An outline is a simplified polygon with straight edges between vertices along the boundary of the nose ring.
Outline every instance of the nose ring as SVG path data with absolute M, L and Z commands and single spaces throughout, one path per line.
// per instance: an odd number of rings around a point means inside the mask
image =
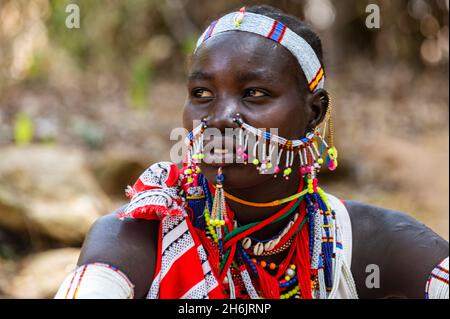
M 209 125 L 207 125 L 207 120 L 208 122 L 209 118 L 208 116 L 204 116 L 203 118 L 202 116 L 201 122 L 204 128 L 205 128 Z

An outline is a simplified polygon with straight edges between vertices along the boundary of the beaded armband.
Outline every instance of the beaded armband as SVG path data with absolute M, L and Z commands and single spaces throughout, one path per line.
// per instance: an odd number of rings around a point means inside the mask
M 426 299 L 449 299 L 449 257 L 447 257 L 433 269 L 431 273 L 428 278 L 426 285 L 426 296 L 425 294 Z

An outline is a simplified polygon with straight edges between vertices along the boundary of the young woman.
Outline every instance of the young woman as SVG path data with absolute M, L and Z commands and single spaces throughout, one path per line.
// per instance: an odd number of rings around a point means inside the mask
M 186 101 L 183 118 L 184 126 L 189 132 L 189 155 L 181 170 L 169 162 L 153 164 L 129 190 L 130 204 L 109 215 L 100 218 L 93 226 L 84 244 L 77 269 L 67 277 L 57 294 L 57 298 L 379 298 L 448 298 L 448 243 L 428 228 L 405 214 L 352 201 L 341 201 L 318 187 L 317 175 L 323 165 L 333 170 L 337 164 L 337 152 L 332 144 L 329 95 L 323 88 L 324 80 L 321 43 L 317 35 L 296 18 L 268 6 L 256 6 L 228 14 L 212 23 L 199 40 L 191 64 L 188 82 L 189 95 Z M 205 131 L 209 129 L 219 130 L 221 137 L 215 137 L 216 147 L 206 151 Z M 229 127 L 239 132 L 231 138 L 224 136 Z M 277 134 L 268 134 L 269 128 L 278 128 Z M 236 144 L 231 149 L 228 142 Z M 322 122 L 322 131 L 317 129 Z

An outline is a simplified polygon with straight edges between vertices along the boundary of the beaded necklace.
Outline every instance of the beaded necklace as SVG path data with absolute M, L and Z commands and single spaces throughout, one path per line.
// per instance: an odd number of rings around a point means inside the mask
M 267 219 L 262 221 L 240 226 L 234 220 L 234 214 L 226 204 L 227 217 L 221 238 L 217 233 L 215 225 L 211 222 L 211 211 L 214 207 L 214 194 L 216 190 L 200 173 L 198 186 L 203 192 L 203 196 L 187 196 L 188 203 L 193 212 L 193 217 L 196 227 L 202 228 L 215 246 L 220 259 L 219 278 L 230 297 L 242 297 L 249 296 L 253 298 L 273 298 L 273 294 L 281 299 L 294 298 L 302 298 L 318 297 L 325 297 L 332 287 L 333 231 L 334 216 L 323 192 L 317 185 L 313 185 L 313 193 L 307 192 L 302 197 L 288 204 L 279 211 Z M 272 223 L 284 220 L 293 222 L 277 244 L 261 254 L 254 254 L 254 249 L 248 249 L 248 239 L 252 233 Z M 287 258 L 279 264 L 257 261 L 256 257 L 268 256 L 279 253 L 285 249 L 289 250 Z M 298 265 L 298 259 L 310 259 L 306 263 L 307 267 Z M 297 270 L 295 274 L 286 274 L 292 266 Z M 306 182 L 306 190 L 311 189 L 311 183 Z M 299 240 L 299 234 L 303 234 L 302 238 L 307 240 Z M 304 251 L 298 256 L 301 249 L 299 242 Z M 301 287 L 300 281 L 303 281 L 303 291 Z M 198 221 L 203 218 L 203 222 Z M 260 244 L 262 241 L 256 240 Z

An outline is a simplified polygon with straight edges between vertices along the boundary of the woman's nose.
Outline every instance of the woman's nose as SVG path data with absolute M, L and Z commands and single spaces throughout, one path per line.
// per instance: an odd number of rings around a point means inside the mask
M 214 127 L 218 129 L 223 133 L 226 128 L 233 128 L 237 127 L 237 126 L 233 119 L 238 112 L 239 114 L 239 103 L 230 99 L 228 99 L 221 101 L 217 102 L 212 109 L 207 118 L 207 125 L 210 127 Z

